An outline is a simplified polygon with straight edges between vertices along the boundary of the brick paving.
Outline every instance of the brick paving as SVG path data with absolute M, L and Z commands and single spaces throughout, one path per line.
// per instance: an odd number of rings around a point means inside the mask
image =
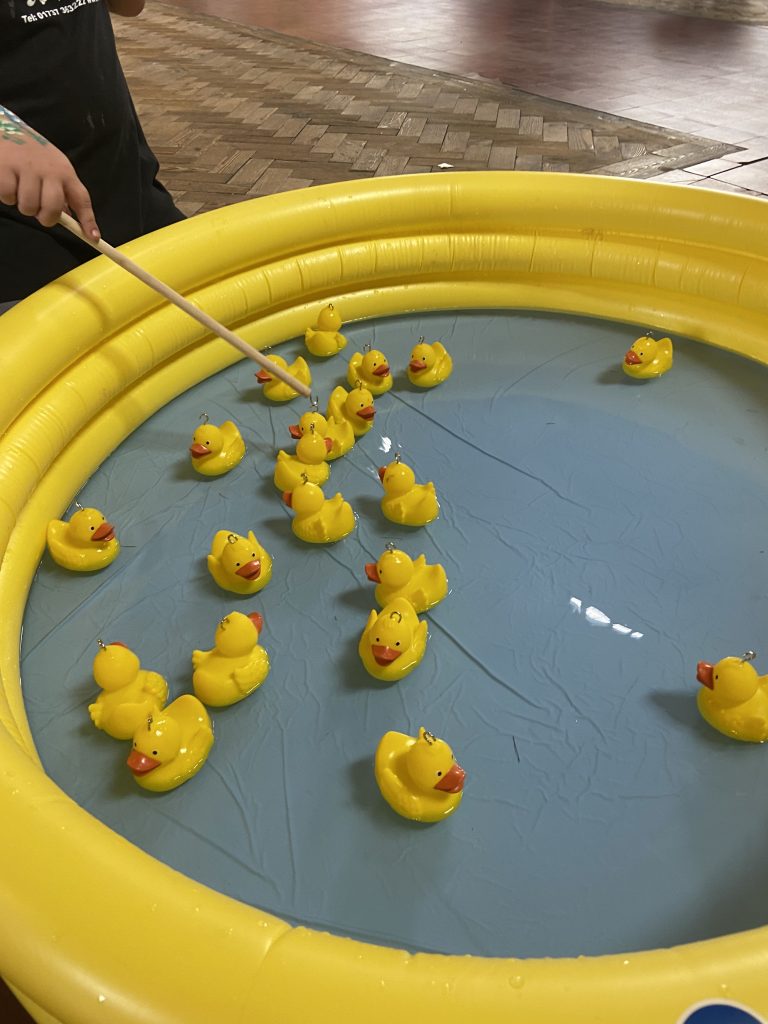
M 248 198 L 328 182 L 391 174 L 490 169 L 568 171 L 644 177 L 721 158 L 735 146 L 535 96 L 506 86 L 428 70 L 180 10 L 168 4 L 155 3 L 138 19 L 114 19 L 120 55 L 147 134 L 162 164 L 162 177 L 185 213 L 192 214 Z

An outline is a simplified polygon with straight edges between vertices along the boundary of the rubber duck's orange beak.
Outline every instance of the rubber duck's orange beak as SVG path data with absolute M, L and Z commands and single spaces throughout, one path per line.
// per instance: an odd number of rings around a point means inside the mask
M 635 351 L 630 348 L 627 352 L 625 356 L 624 361 L 627 365 L 639 365 L 642 361 Z
M 297 424 L 293 424 L 289 426 L 289 432 L 292 438 L 296 439 L 300 439 L 302 435 L 301 434 L 300 426 Z
M 696 677 L 699 682 L 711 689 L 714 689 L 713 669 L 713 665 L 703 661 L 697 662 L 697 672 Z
M 328 438 L 324 438 L 324 441 L 327 453 L 331 452 L 333 447 L 333 443 L 332 439 Z
M 377 472 L 380 480 L 383 483 L 386 470 L 387 467 L 379 467 Z
M 364 568 L 367 578 L 373 582 L 377 583 L 381 582 L 376 563 L 366 563 Z
M 422 371 L 427 368 L 425 360 L 413 359 L 409 363 L 409 367 L 411 371 L 416 372 Z
M 95 530 L 91 537 L 91 541 L 97 543 L 104 542 L 108 542 L 114 539 L 115 535 L 115 530 L 113 525 L 106 521 Z
M 446 774 L 435 784 L 434 789 L 449 793 L 457 793 L 463 790 L 466 772 L 455 762 Z
M 290 508 L 292 507 L 292 492 L 288 491 L 284 491 L 282 495 L 282 499 L 285 504 Z
M 134 775 L 144 775 L 158 767 L 161 762 L 147 755 L 142 754 L 136 750 L 132 750 L 126 762 L 129 768 Z
M 257 631 L 260 633 L 263 631 L 264 623 L 263 616 L 258 612 L 247 613 L 247 616 L 253 623 Z
M 379 665 L 385 667 L 393 662 L 400 656 L 402 652 L 387 646 L 374 644 L 371 649 L 375 660 Z
M 209 454 L 209 449 L 205 445 L 201 444 L 194 444 L 190 446 L 189 451 L 193 458 L 199 458 L 208 454 Z
M 360 418 L 367 421 L 373 419 L 375 415 L 375 410 L 373 406 L 368 406 L 358 411 L 357 414 Z
M 380 377 L 386 377 L 390 372 L 390 367 L 386 363 L 379 366 L 373 370 L 373 375 Z
M 247 563 L 236 570 L 236 575 L 249 581 L 255 580 L 259 578 L 261 571 L 261 565 L 259 560 L 255 559 Z
M 272 376 L 265 370 L 260 370 L 255 376 L 257 380 L 260 384 L 264 384 L 272 380 Z

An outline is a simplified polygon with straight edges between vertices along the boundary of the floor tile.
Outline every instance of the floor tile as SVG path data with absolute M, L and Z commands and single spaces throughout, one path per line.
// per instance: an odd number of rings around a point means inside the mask
M 686 170 L 695 174 L 700 174 L 706 176 L 716 175 L 741 166 L 733 160 L 740 154 L 730 154 L 728 159 L 723 158 L 707 161 L 687 167 Z
M 693 184 L 691 187 L 744 195 L 762 199 L 766 198 L 761 193 L 752 191 L 727 182 L 720 181 L 715 178 L 705 178 Z
M 686 170 L 676 170 L 664 172 L 650 177 L 645 180 L 652 180 L 650 181 L 663 182 L 670 184 L 692 184 L 702 180 L 702 176 L 692 173 Z
M 739 143 L 741 149 L 728 156 L 730 160 L 743 164 L 768 158 L 768 138 L 752 138 Z
M 727 171 L 721 174 L 716 175 L 716 180 L 738 186 L 768 195 L 768 159 L 764 160 L 742 166 L 736 169 Z

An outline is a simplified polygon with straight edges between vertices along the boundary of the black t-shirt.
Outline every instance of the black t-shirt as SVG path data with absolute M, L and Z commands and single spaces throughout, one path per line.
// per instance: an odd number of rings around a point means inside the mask
M 119 244 L 183 218 L 156 177 L 159 166 L 143 135 L 117 54 L 109 12 L 104 0 L 0 0 L 0 102 L 67 155 L 91 196 L 99 228 L 107 242 Z M 0 204 L 0 301 L 21 298 L 95 254 L 61 228 L 45 229 L 10 207 Z

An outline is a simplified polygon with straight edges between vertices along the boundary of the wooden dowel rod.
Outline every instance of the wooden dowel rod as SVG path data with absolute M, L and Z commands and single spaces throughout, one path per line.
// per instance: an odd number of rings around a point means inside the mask
M 77 221 L 66 213 L 61 213 L 59 223 L 80 239 L 107 257 L 188 314 L 214 334 L 226 341 L 260 366 L 308 399 L 312 397 L 310 389 L 291 374 L 271 361 L 259 351 L 160 280 L 102 239 L 97 241 L 86 236 Z

